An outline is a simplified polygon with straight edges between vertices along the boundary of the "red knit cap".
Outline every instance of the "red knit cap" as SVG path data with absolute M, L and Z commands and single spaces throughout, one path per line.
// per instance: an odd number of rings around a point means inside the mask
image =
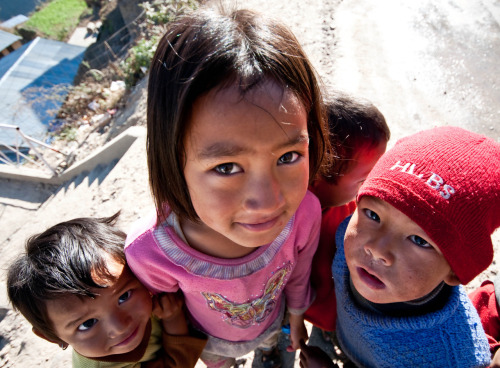
M 394 147 L 381 157 L 358 192 L 357 200 L 366 195 L 380 198 L 402 212 L 420 226 L 439 248 L 462 284 L 466 284 L 489 266 L 493 258 L 493 248 L 491 235 L 496 228 L 500 226 L 500 144 L 484 136 L 455 127 L 442 127 L 424 131 L 399 140 Z

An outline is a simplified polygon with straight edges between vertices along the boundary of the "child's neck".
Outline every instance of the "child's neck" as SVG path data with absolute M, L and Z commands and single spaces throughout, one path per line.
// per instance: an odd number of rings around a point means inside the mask
M 350 281 L 350 286 L 353 297 L 357 304 L 361 307 L 377 313 L 395 317 L 412 316 L 417 316 L 433 312 L 443 308 L 447 302 L 451 292 L 452 287 L 443 282 L 438 285 L 435 289 L 425 296 L 419 299 L 405 302 L 389 303 L 381 304 L 371 302 L 363 297 L 355 288 L 351 279 Z
M 203 223 L 196 223 L 189 220 L 180 220 L 180 225 L 188 245 L 192 248 L 200 252 L 214 257 L 230 259 L 233 258 L 239 258 L 247 255 L 259 248 L 245 247 L 240 245 L 232 241 L 226 237 L 215 231 Z

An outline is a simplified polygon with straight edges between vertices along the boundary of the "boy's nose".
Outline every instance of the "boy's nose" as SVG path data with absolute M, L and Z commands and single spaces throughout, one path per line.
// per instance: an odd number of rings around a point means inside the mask
M 390 266 L 394 261 L 394 255 L 392 251 L 390 246 L 390 242 L 386 239 L 378 239 L 370 241 L 365 244 L 364 249 L 367 255 L 375 262 L 379 262 L 386 266 Z
M 113 338 L 118 336 L 127 331 L 129 327 L 131 321 L 131 317 L 129 313 L 122 311 L 117 311 L 113 313 L 109 320 L 109 328 L 108 335 Z

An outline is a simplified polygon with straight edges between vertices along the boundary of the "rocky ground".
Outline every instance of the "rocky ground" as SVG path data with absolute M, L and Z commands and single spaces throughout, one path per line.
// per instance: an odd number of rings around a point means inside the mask
M 467 2 L 442 2 L 440 10 L 429 0 L 412 5 L 405 1 L 341 0 L 282 1 L 246 0 L 244 5 L 263 11 L 284 20 L 296 34 L 323 80 L 326 88 L 336 88 L 371 99 L 385 115 L 393 134 L 390 144 L 402 136 L 437 125 L 458 125 L 490 136 L 498 141 L 500 128 L 497 123 L 499 110 L 498 55 L 498 6 L 490 1 L 480 1 L 481 14 Z M 42 230 L 56 222 L 79 216 L 106 216 L 122 209 L 120 225 L 125 231 L 152 203 L 147 183 L 144 137 L 138 139 L 119 162 L 93 171 L 59 187 L 0 180 L 0 367 L 69 367 L 69 349 L 65 352 L 33 335 L 22 317 L 12 311 L 6 300 L 4 288 L 5 270 L 10 261 L 20 252 L 27 237 Z M 81 157 L 93 151 L 131 125 L 143 126 L 145 122 L 145 80 L 133 92 L 124 107 L 118 111 L 106 129 L 98 129 L 92 134 L 81 134 L 86 140 L 79 146 Z M 479 286 L 480 281 L 497 273 L 497 262 L 469 285 L 469 289 Z M 295 356 L 283 353 L 284 367 L 298 367 Z M 259 361 L 250 353 L 244 367 L 260 367 Z M 470 54 L 477 55 L 474 70 L 468 69 Z M 326 347 L 313 330 L 312 341 Z M 500 247 L 499 232 L 494 235 L 496 250 Z M 470 35 L 471 39 L 453 37 Z M 477 48 L 473 53 L 469 50 L 472 45 Z M 492 36 L 487 40 L 486 31 Z

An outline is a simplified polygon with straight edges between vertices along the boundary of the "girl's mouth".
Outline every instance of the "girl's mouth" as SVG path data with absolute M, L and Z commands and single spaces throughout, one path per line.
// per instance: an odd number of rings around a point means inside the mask
M 362 281 L 371 288 L 374 289 L 382 289 L 386 286 L 385 285 L 379 278 L 365 270 L 364 268 L 358 267 L 357 272 L 361 280 Z
M 263 231 L 265 231 L 271 229 L 276 225 L 280 218 L 280 216 L 277 216 L 267 221 L 256 223 L 241 223 L 239 224 L 248 230 L 256 232 Z

